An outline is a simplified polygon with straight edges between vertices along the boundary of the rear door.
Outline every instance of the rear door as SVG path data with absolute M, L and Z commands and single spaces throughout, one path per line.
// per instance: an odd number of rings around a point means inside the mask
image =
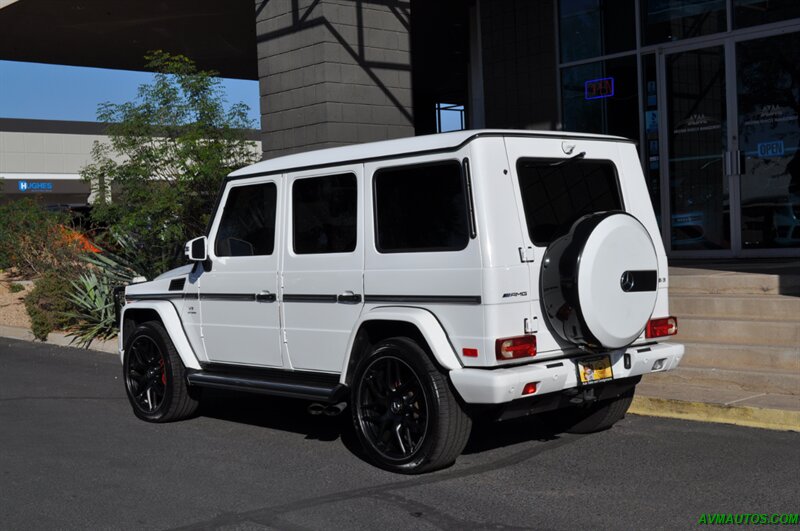
M 287 226 L 283 268 L 282 308 L 285 325 L 285 338 L 291 367 L 295 369 L 335 372 L 341 371 L 349 336 L 360 315 L 364 302 L 363 279 L 364 255 L 363 182 L 363 165 L 350 165 L 333 169 L 306 171 L 288 174 Z
M 528 263 L 532 286 L 535 291 L 532 313 L 538 316 L 542 327 L 544 322 L 539 302 L 540 271 L 544 254 L 552 241 L 568 232 L 574 222 L 583 215 L 603 211 L 624 209 L 619 173 L 619 145 L 614 142 L 577 139 L 539 138 L 512 138 L 506 138 L 506 149 L 513 181 L 525 248 L 521 254 Z M 552 334 L 538 334 L 538 351 L 545 352 L 561 348 Z

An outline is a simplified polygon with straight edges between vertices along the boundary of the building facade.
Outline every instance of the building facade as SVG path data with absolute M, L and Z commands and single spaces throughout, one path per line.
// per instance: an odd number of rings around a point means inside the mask
M 224 4 L 215 0 L 176 0 L 152 5 L 130 0 L 68 0 L 55 9 L 52 0 L 21 0 L 0 8 L 0 59 L 136 69 L 144 50 L 162 49 L 196 58 L 200 66 L 228 76 L 260 80 L 261 141 L 264 158 L 311 149 L 438 132 L 443 109 L 463 113 L 463 127 L 557 129 L 618 135 L 636 140 L 650 192 L 670 257 L 703 259 L 800 256 L 800 0 L 257 0 Z M 103 46 L 98 48 L 82 28 L 103 28 Z

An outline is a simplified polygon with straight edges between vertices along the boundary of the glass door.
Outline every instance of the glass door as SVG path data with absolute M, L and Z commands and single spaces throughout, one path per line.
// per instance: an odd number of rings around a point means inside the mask
M 735 46 L 737 75 L 736 104 L 739 137 L 735 173 L 739 176 L 740 228 L 742 255 L 797 255 L 800 248 L 800 131 L 800 33 L 796 32 L 737 42 Z
M 666 105 L 666 115 L 661 117 L 661 130 L 667 132 L 661 136 L 666 145 L 661 148 L 667 159 L 661 170 L 667 173 L 663 182 L 669 183 L 668 208 L 669 215 L 662 220 L 669 223 L 665 241 L 673 256 L 685 253 L 689 256 L 732 256 L 731 235 L 730 195 L 731 168 L 729 151 L 727 90 L 729 83 L 726 73 L 726 47 L 723 43 L 713 46 L 669 52 L 660 56 L 662 91 Z

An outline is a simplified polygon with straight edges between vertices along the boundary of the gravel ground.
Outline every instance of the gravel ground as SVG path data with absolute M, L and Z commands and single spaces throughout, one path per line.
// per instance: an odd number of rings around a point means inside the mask
M 30 328 L 30 320 L 24 306 L 23 299 L 26 293 L 32 289 L 32 283 L 26 282 L 22 283 L 25 288 L 22 292 L 12 293 L 9 286 L 17 281 L 9 279 L 7 273 L 3 272 L 0 275 L 0 324 L 8 326 L 21 327 Z

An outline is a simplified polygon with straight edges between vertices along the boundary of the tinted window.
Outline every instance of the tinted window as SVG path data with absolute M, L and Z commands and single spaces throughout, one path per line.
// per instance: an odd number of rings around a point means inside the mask
M 356 231 L 357 209 L 357 186 L 355 174 L 339 174 L 298 180 L 294 182 L 292 191 L 293 211 L 293 228 L 294 232 L 293 247 L 296 254 L 340 253 L 355 251 L 357 235 Z
M 273 254 L 274 246 L 277 190 L 274 182 L 255 185 L 234 187 L 229 192 L 218 230 L 215 243 L 215 252 L 217 256 L 252 256 Z
M 566 161 L 535 159 L 520 159 L 517 164 L 522 200 L 530 238 L 537 245 L 545 246 L 558 237 L 567 233 L 576 220 L 587 214 L 612 210 L 621 210 L 622 206 L 614 165 L 608 161 L 576 160 Z
M 464 249 L 467 245 L 469 238 L 468 211 L 461 166 L 457 161 L 427 165 L 412 166 L 379 170 L 374 178 L 377 231 L 377 247 L 380 252 L 454 251 Z

